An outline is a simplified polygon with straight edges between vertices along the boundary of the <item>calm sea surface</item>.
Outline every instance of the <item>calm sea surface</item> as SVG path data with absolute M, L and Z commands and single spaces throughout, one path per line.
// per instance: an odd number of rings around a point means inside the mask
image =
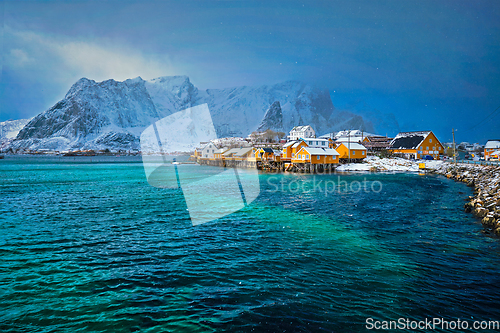
M 314 188 L 314 181 L 339 181 L 339 175 L 260 175 L 261 192 L 257 199 L 244 209 L 212 222 L 192 227 L 181 190 L 152 188 L 147 182 L 139 159 L 109 158 L 99 164 L 89 158 L 7 158 L 0 161 L 0 332 L 209 332 L 213 331 L 250 332 L 366 332 L 365 320 L 430 319 L 436 317 L 452 320 L 500 320 L 500 241 L 482 233 L 481 224 L 471 215 L 463 212 L 462 205 L 472 189 L 439 176 L 421 176 L 414 174 L 358 174 L 340 175 L 340 180 L 351 184 L 354 180 L 378 191 L 344 191 L 329 194 Z

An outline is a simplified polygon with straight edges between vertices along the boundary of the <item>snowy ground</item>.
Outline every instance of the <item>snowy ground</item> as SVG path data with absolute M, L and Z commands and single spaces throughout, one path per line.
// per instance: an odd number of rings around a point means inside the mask
M 438 160 L 410 160 L 399 158 L 381 158 L 374 156 L 369 156 L 361 163 L 354 163 L 341 165 L 335 170 L 342 172 L 370 171 L 393 172 L 419 172 L 419 163 L 425 163 L 427 169 L 437 169 L 443 166 L 445 162 Z

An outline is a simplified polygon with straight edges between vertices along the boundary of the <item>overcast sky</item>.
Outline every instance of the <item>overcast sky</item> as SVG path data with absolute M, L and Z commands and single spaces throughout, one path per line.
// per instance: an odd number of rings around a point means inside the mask
M 334 106 L 343 109 L 365 108 L 395 115 L 402 130 L 434 130 L 442 141 L 451 140 L 451 128 L 458 128 L 457 139 L 483 142 L 489 138 L 500 138 L 500 110 L 495 111 L 500 105 L 500 1 L 400 1 L 330 1 L 322 1 L 85 1 L 2 1 L 0 7 L 2 57 L 0 120 L 27 118 L 47 109 L 63 97 L 73 83 L 83 76 L 100 82 L 110 78 L 121 80 L 140 76 L 146 79 L 168 75 L 188 75 L 197 88 L 224 88 L 233 86 L 269 84 L 292 79 L 318 84 L 330 90 Z

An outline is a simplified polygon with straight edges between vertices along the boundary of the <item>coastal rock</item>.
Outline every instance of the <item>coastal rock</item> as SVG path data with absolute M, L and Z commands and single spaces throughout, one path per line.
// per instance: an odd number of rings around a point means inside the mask
M 497 220 L 491 215 L 487 215 L 487 216 L 483 218 L 481 222 L 482 222 L 483 226 L 491 228 L 495 228 L 497 224 Z
M 482 207 L 481 207 L 474 209 L 474 215 L 476 215 L 476 216 L 481 218 L 486 216 L 488 214 L 488 210 Z

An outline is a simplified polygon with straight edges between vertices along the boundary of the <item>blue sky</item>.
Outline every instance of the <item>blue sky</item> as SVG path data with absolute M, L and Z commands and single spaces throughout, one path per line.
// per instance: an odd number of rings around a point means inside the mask
M 2 57 L 0 120 L 31 117 L 55 104 L 78 78 L 85 77 L 99 81 L 111 78 L 119 80 L 139 76 L 146 79 L 167 75 L 188 75 L 198 88 L 222 88 L 240 85 L 269 84 L 292 79 L 318 84 L 330 90 L 333 103 L 337 108 L 366 113 L 394 114 L 402 131 L 432 129 L 442 141 L 451 140 L 451 128 L 458 128 L 457 139 L 482 142 L 489 138 L 499 138 L 500 110 L 493 113 L 500 105 L 500 1 L 349 1 L 338 1 L 74 1 L 2 1 L 0 7 Z

